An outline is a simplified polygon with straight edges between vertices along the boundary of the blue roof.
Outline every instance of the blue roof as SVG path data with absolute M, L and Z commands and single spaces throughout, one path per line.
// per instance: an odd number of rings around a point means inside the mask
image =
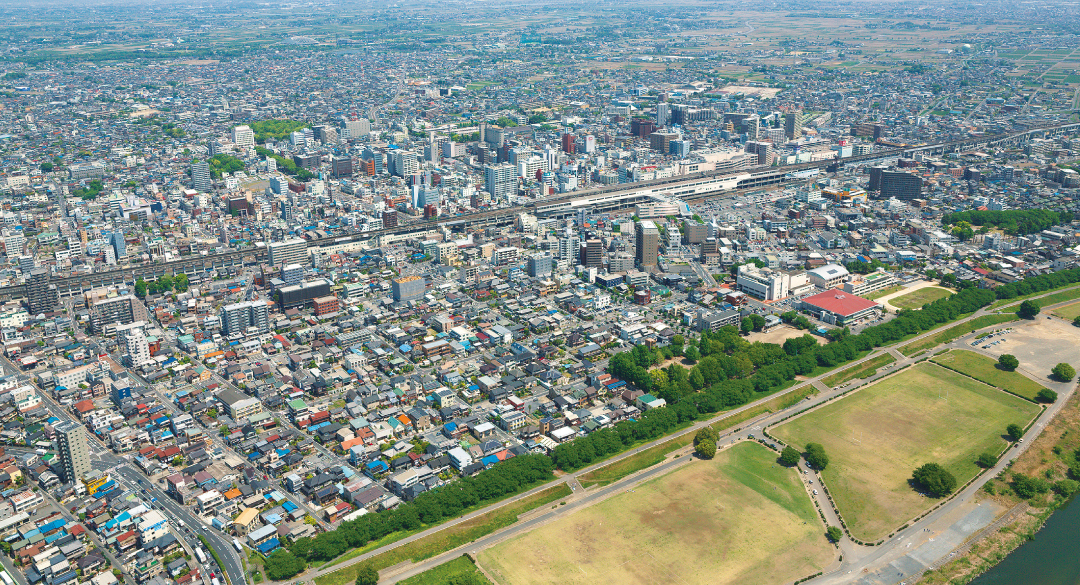
M 287 500 L 281 504 L 282 507 L 285 511 L 290 513 L 298 509 L 298 506 L 293 502 Z
M 491 455 L 484 457 L 481 461 L 482 465 L 488 466 L 493 465 L 499 462 L 499 458 L 495 455 Z
M 276 538 L 274 538 L 258 546 L 259 551 L 264 554 L 266 554 L 280 547 L 281 546 L 280 541 Z
M 444 428 L 450 431 L 454 431 L 458 428 L 456 423 L 451 421 L 444 424 Z

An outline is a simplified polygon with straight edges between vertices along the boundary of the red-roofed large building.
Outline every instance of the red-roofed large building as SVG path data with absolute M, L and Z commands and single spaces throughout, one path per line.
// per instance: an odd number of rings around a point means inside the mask
M 874 316 L 881 308 L 879 304 L 835 288 L 803 299 L 800 308 L 808 311 L 823 322 L 836 325 L 843 325 Z

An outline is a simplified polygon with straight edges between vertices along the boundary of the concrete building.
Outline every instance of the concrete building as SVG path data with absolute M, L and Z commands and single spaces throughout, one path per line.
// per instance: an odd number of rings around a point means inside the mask
M 119 336 L 122 353 L 122 359 L 127 367 L 137 368 L 154 362 L 150 352 L 148 341 L 143 331 L 141 325 L 125 329 Z
M 221 310 L 221 317 L 222 331 L 227 335 L 256 335 L 270 332 L 269 313 L 268 305 L 263 300 L 246 302 L 236 303 L 224 306 Z
M 38 268 L 31 270 L 26 286 L 27 290 L 28 309 L 31 315 L 35 315 L 56 310 L 59 298 L 58 292 L 55 285 L 50 284 L 50 271 L 45 268 Z
M 514 165 L 509 163 L 502 163 L 498 164 L 489 164 L 485 166 L 485 190 L 489 193 L 498 201 L 503 201 L 516 194 L 518 181 L 516 169 Z
M 298 238 L 284 241 L 271 243 L 267 246 L 268 250 L 268 261 L 271 266 L 283 266 L 289 264 L 296 264 L 307 265 L 309 261 L 306 241 Z
M 192 166 L 192 188 L 201 193 L 205 193 L 211 191 L 212 187 L 212 182 L 209 164 L 205 161 L 197 161 Z
M 843 325 L 874 316 L 881 307 L 877 303 L 842 291 L 838 289 L 830 289 L 830 290 L 805 298 L 801 302 L 801 309 L 808 311 L 823 322 L 835 325 Z
M 392 291 L 394 302 L 405 302 L 419 299 L 423 297 L 426 291 L 426 283 L 423 277 L 415 275 L 392 279 Z
M 805 272 L 795 274 L 764 268 L 759 268 L 753 264 L 739 265 L 736 280 L 736 285 L 739 290 L 756 298 L 767 301 L 782 299 L 792 293 L 792 291 L 802 289 L 808 285 L 808 278 Z
M 230 388 L 224 388 L 216 397 L 222 404 L 227 414 L 236 422 L 241 422 L 249 417 L 262 412 L 262 403 L 255 397 L 248 396 Z
M 848 270 L 842 266 L 835 264 L 829 264 L 806 271 L 810 283 L 824 290 L 838 287 L 842 285 L 849 275 Z
M 75 483 L 88 473 L 91 469 L 88 447 L 88 439 L 85 428 L 77 422 L 65 420 L 58 423 L 53 427 L 56 432 L 57 447 L 59 455 L 62 479 L 67 483 Z
M 650 220 L 645 220 L 638 222 L 635 226 L 635 250 L 636 254 L 635 259 L 637 264 L 643 267 L 652 266 L 656 266 L 658 260 L 659 242 L 659 231 L 654 222 Z
M 242 149 L 245 150 L 253 149 L 255 145 L 254 131 L 249 126 L 245 125 L 236 126 L 232 131 L 232 142 Z

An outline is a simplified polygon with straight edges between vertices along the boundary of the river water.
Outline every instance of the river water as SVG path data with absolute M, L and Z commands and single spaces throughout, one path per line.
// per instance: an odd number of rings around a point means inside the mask
M 1080 585 L 1080 501 L 1080 497 L 1075 497 L 1063 508 L 1052 514 L 1040 531 L 1036 533 L 1034 539 L 1022 545 L 992 569 L 972 581 L 970 585 Z

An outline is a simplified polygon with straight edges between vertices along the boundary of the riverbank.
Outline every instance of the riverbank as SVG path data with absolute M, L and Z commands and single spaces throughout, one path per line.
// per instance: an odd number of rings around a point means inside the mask
M 1076 457 L 1080 444 L 1080 393 L 1074 392 L 1065 406 L 1047 425 L 1045 429 L 1026 452 L 996 478 L 984 487 L 982 497 L 993 499 L 1009 509 L 1026 504 L 1022 512 L 1014 514 L 995 530 L 979 536 L 959 549 L 949 561 L 923 574 L 915 583 L 927 585 L 965 585 L 991 570 L 1023 544 L 1033 539 L 1053 513 L 1069 503 L 1070 489 L 1076 487 L 1069 479 L 1069 468 L 1080 469 Z M 1025 499 L 1017 491 L 1025 494 L 1034 493 Z

